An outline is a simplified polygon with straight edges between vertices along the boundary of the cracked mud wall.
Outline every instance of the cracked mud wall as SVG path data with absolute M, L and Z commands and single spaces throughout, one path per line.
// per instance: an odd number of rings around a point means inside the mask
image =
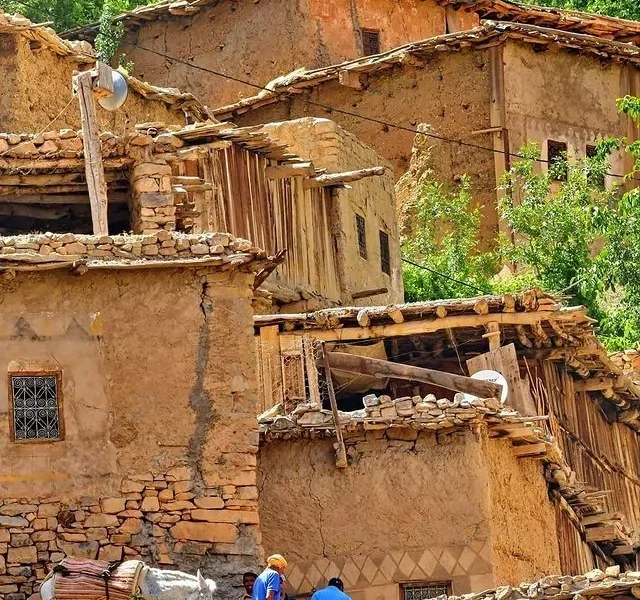
M 433 0 L 407 0 L 400 6 L 396 0 L 230 0 L 205 7 L 192 17 L 166 17 L 143 23 L 134 31 L 129 31 L 120 49 L 135 62 L 135 75 L 161 85 L 171 85 L 194 93 L 210 106 L 219 106 L 256 93 L 256 88 L 193 69 L 149 51 L 159 52 L 260 85 L 299 68 L 317 68 L 362 56 L 361 28 L 379 30 L 382 51 L 413 41 L 445 33 L 445 11 Z
M 82 68 L 72 58 L 59 56 L 45 48 L 33 50 L 27 40 L 20 36 L 0 34 L 0 75 L 3 81 L 3 92 L 0 101 L 0 120 L 2 124 L 2 132 L 16 133 L 69 128 L 76 130 L 81 128 L 78 101 L 72 94 L 72 79 L 74 71 Z M 182 113 L 169 110 L 164 102 L 147 100 L 131 90 L 121 110 L 109 112 L 96 105 L 96 111 L 101 130 L 117 133 L 133 132 L 136 123 L 163 121 L 168 124 L 184 125 L 186 121 Z
M 496 581 L 501 584 L 519 585 L 522 581 L 534 581 L 544 576 L 563 572 L 560 560 L 555 512 L 549 498 L 541 462 L 533 459 L 518 459 L 514 457 L 508 444 L 487 440 L 485 450 L 487 456 L 491 513 L 491 535 Z
M 251 125 L 313 116 L 331 119 L 377 152 L 392 164 L 396 178 L 408 171 L 415 137 L 412 131 L 422 123 L 430 125 L 434 133 L 457 139 L 468 139 L 477 145 L 493 147 L 491 134 L 471 134 L 490 127 L 491 87 L 489 57 L 487 50 L 464 50 L 426 56 L 424 67 L 396 66 L 368 75 L 366 89 L 358 90 L 341 85 L 335 80 L 328 81 L 295 98 L 289 98 L 237 116 L 234 120 L 239 125 Z M 475 202 L 483 208 L 482 236 L 493 240 L 498 230 L 495 170 L 493 153 L 423 137 L 423 145 L 431 148 L 432 167 L 436 180 L 449 184 L 455 183 L 463 173 L 470 176 Z M 399 129 L 363 119 L 359 115 L 398 125 L 407 129 Z M 305 99 L 338 110 L 332 112 L 309 104 Z
M 397 440 L 380 439 L 380 431 L 369 432 L 359 440 L 347 440 L 347 445 L 354 448 L 357 458 L 346 470 L 336 469 L 332 441 L 293 441 L 268 443 L 261 446 L 259 468 L 260 512 L 265 552 L 282 552 L 291 563 L 286 576 L 294 593 L 306 593 L 338 575 L 345 580 L 346 590 L 355 600 L 397 600 L 400 582 L 411 580 L 452 581 L 455 594 L 493 586 L 488 515 L 487 475 L 481 440 L 470 433 L 441 437 L 409 430 Z
M 216 580 L 223 593 L 234 593 L 243 571 L 256 568 L 261 556 L 257 502 L 256 467 L 258 446 L 255 366 L 252 323 L 250 275 L 217 274 L 207 270 L 157 269 L 136 271 L 89 272 L 81 277 L 57 271 L 0 278 L 0 368 L 6 381 L 8 370 L 61 370 L 62 410 L 66 433 L 63 442 L 13 444 L 9 438 L 10 405 L 6 383 L 0 389 L 0 585 L 20 586 L 20 592 L 29 592 L 50 561 L 59 560 L 63 551 L 94 558 L 142 557 L 146 562 L 195 572 L 197 568 Z M 75 524 L 59 528 L 58 516 L 71 510 Z M 26 524 L 42 513 L 35 535 Z M 2 506 L 21 497 L 25 506 Z M 11 548 L 14 543 L 22 549 L 20 555 Z

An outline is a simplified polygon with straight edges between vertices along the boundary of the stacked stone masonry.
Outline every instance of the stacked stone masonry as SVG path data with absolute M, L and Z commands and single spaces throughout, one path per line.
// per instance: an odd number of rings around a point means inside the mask
M 40 503 L 32 499 L 5 499 L 0 502 L 0 598 L 7 600 L 24 600 L 32 594 L 52 567 L 66 556 L 93 558 L 109 561 L 136 559 L 165 566 L 180 565 L 186 557 L 198 558 L 210 553 L 232 555 L 250 554 L 258 537 L 258 491 L 255 485 L 255 465 L 247 464 L 246 478 L 239 476 L 237 485 L 223 485 L 212 488 L 203 488 L 194 480 L 190 466 L 178 466 L 162 474 L 144 473 L 123 479 L 117 496 L 106 498 L 82 498 L 76 503 L 48 500 Z M 253 459 L 258 450 L 257 443 L 254 447 Z

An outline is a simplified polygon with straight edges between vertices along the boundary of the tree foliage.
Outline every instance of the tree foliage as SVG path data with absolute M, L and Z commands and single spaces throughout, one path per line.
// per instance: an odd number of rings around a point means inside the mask
M 404 276 L 408 300 L 414 300 L 477 295 L 476 291 L 467 286 L 451 283 L 449 278 L 455 278 L 492 293 L 521 290 L 533 286 L 571 296 L 573 302 L 586 305 L 592 315 L 599 320 L 602 338 L 611 349 L 621 349 L 640 344 L 640 188 L 627 185 L 628 191 L 623 193 L 622 183 L 606 188 L 603 184 L 611 153 L 622 148 L 635 157 L 634 178 L 640 169 L 640 143 L 625 145 L 623 140 L 606 139 L 599 142 L 596 156 L 575 161 L 563 160 L 544 169 L 538 168 L 539 149 L 532 145 L 520 150 L 523 158 L 514 163 L 502 182 L 503 196 L 499 206 L 500 218 L 506 230 L 493 250 L 481 252 L 477 242 L 480 230 L 479 210 L 471 207 L 472 194 L 466 178 L 457 190 L 449 191 L 431 181 L 422 182 L 411 206 L 417 225 L 409 239 L 402 240 L 404 256 L 447 277 L 409 265 Z M 640 121 L 640 99 L 628 97 L 617 102 L 619 109 Z M 496 277 L 496 265 L 506 265 L 505 269 Z
M 10 13 L 19 13 L 36 23 L 50 23 L 58 31 L 63 31 L 83 24 L 95 22 L 99 20 L 108 1 L 110 10 L 115 14 L 135 8 L 142 5 L 150 4 L 153 0 L 0 0 L 0 10 Z
M 633 20 L 640 20 L 640 3 L 636 0 L 536 0 L 536 4 L 544 5 L 559 8 L 598 13 L 615 17 Z

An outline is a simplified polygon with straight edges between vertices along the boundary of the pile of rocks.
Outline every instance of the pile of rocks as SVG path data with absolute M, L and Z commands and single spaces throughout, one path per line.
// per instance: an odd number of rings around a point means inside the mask
M 482 421 L 489 423 L 521 422 L 523 419 L 516 411 L 504 406 L 496 399 L 466 399 L 463 394 L 456 394 L 453 400 L 444 398 L 438 399 L 433 395 L 395 398 L 385 395 L 378 396 L 371 394 L 363 398 L 364 409 L 351 412 L 339 412 L 340 422 L 344 431 L 380 429 L 399 427 L 429 430 L 438 430 L 458 427 Z M 334 426 L 332 412 L 311 404 L 300 404 L 288 415 L 284 415 L 282 410 L 270 411 L 261 416 L 259 420 L 263 433 L 274 434 L 297 431 L 302 434 L 309 429 L 332 431 Z M 532 426 L 532 432 L 544 437 L 543 430 Z
M 525 600 L 546 599 L 561 600 L 590 598 L 623 596 L 627 600 L 631 597 L 640 598 L 640 572 L 635 571 L 631 572 L 621 573 L 619 566 L 611 566 L 604 570 L 596 569 L 583 575 L 571 576 L 548 576 L 534 583 L 521 583 L 519 587 L 503 586 L 498 587 L 494 590 L 468 594 L 457 597 L 449 597 L 449 599 L 464 600 Z
M 151 261 L 194 260 L 197 265 L 198 259 L 211 265 L 225 265 L 238 266 L 266 258 L 266 254 L 247 240 L 235 238 L 225 233 L 211 233 L 192 235 L 166 231 L 159 231 L 155 234 L 102 236 L 74 234 L 36 234 L 0 237 L 0 269 L 20 265 L 31 265 L 35 268 L 40 264 L 60 263 L 89 268 L 109 263 L 132 264 Z
M 213 488 L 197 489 L 191 468 L 187 466 L 177 466 L 162 474 L 144 473 L 131 476 L 121 482 L 119 497 L 103 498 L 84 498 L 76 503 L 11 499 L 0 500 L 0 596 L 6 600 L 26 600 L 53 565 L 67 556 L 98 558 L 108 561 L 139 558 L 149 562 L 180 566 L 182 562 L 210 553 L 238 555 L 247 544 L 245 538 L 257 535 L 258 515 L 258 494 L 254 472 L 238 485 L 224 485 Z

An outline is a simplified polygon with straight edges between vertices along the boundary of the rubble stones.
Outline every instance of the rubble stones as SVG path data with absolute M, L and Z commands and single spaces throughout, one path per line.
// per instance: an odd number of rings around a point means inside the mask
M 102 262 L 129 264 L 142 261 L 160 260 L 165 261 L 191 259 L 203 259 L 211 256 L 212 245 L 215 240 L 216 264 L 240 265 L 251 262 L 256 259 L 263 259 L 267 256 L 263 251 L 250 245 L 249 250 L 239 253 L 239 248 L 245 248 L 248 242 L 228 236 L 221 238 L 212 234 L 189 235 L 175 232 L 162 231 L 162 238 L 155 234 L 139 235 L 127 234 L 108 237 L 108 242 L 102 242 L 101 238 L 92 235 L 76 234 L 55 234 L 51 233 L 9 236 L 3 237 L 0 249 L 0 263 L 20 263 L 33 264 L 53 262 L 84 263 L 94 266 Z M 164 251 L 168 243 L 173 243 L 172 252 L 168 255 Z M 220 253 L 220 238 L 228 242 Z M 0 513 L 0 517 L 9 516 L 8 513 Z

